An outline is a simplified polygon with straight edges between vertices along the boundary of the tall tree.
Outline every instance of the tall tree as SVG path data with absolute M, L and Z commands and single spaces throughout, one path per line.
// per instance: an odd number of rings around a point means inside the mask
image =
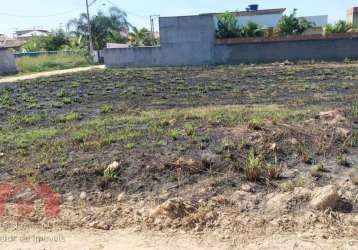
M 94 45 L 95 49 L 103 49 L 108 42 L 125 42 L 127 38 L 124 34 L 127 34 L 129 29 L 131 26 L 127 19 L 127 14 L 123 11 L 115 7 L 111 7 L 108 12 L 109 16 L 100 11 L 95 15 L 91 19 L 91 25 Z M 77 36 L 82 36 L 88 38 L 88 30 L 87 17 L 85 13 L 82 13 L 78 18 L 70 20 L 67 25 L 68 29 L 71 30 L 71 33 Z
M 227 12 L 217 16 L 218 20 L 217 26 L 218 25 L 216 32 L 216 36 L 219 38 L 225 38 L 240 37 L 240 30 L 238 26 L 238 22 L 235 15 L 233 13 Z

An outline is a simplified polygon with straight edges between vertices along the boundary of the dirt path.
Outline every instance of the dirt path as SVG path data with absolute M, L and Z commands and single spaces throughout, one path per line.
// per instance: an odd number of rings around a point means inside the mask
M 142 233 L 126 231 L 107 231 L 85 230 L 76 230 L 74 231 L 61 231 L 57 232 L 39 231 L 29 231 L 26 233 L 18 231 L 4 233 L 0 233 L 0 249 L 15 250 L 23 249 L 42 250 L 63 250 L 67 249 L 88 250 L 153 250 L 190 249 L 194 250 L 215 249 L 272 249 L 276 250 L 291 249 L 301 249 L 305 250 L 322 249 L 358 249 L 358 241 L 348 240 L 325 240 L 321 239 L 313 240 L 303 235 L 280 235 L 256 240 L 244 245 L 232 240 L 219 240 L 214 236 L 196 237 L 185 234 Z
M 0 83 L 10 82 L 14 82 L 24 80 L 34 79 L 42 77 L 52 76 L 65 74 L 79 72 L 87 71 L 97 69 L 103 69 L 106 67 L 103 65 L 95 65 L 97 66 L 83 67 L 75 68 L 63 70 L 59 70 L 43 72 L 19 76 L 12 76 L 1 78 L 0 79 Z

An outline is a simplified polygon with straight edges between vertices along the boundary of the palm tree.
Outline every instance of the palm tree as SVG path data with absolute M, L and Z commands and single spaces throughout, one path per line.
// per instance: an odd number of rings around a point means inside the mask
M 95 49 L 103 49 L 108 42 L 125 42 L 127 38 L 123 35 L 126 34 L 131 26 L 127 19 L 127 14 L 123 11 L 115 7 L 111 7 L 109 10 L 109 15 L 105 15 L 104 13 L 100 11 L 95 15 L 91 19 L 91 25 L 94 45 Z M 72 35 L 85 37 L 88 39 L 89 36 L 88 31 L 87 16 L 84 12 L 78 18 L 70 20 L 67 24 L 67 28 L 71 30 Z
M 324 33 L 327 34 L 340 33 L 344 33 L 348 32 L 352 30 L 352 26 L 351 24 L 346 22 L 346 21 L 341 20 L 336 23 L 332 25 L 333 24 L 327 24 L 324 28 Z
M 130 43 L 134 46 L 148 46 L 152 45 L 151 37 L 150 36 L 150 32 L 148 29 L 144 28 L 139 29 L 135 27 L 132 27 L 132 32 L 129 33 L 129 39 Z
M 241 36 L 244 37 L 260 37 L 264 36 L 264 31 L 258 24 L 251 22 L 247 22 L 241 29 Z
M 303 17 L 296 17 L 297 9 L 294 9 L 293 13 L 288 16 L 286 15 L 283 16 L 277 25 L 276 30 L 276 32 L 280 35 L 293 35 L 300 34 L 304 33 L 307 29 L 311 28 L 313 23 L 309 22 L 308 20 Z

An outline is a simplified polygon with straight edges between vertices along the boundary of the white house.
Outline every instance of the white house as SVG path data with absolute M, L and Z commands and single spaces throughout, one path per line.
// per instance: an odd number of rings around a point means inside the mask
M 48 36 L 49 33 L 51 33 L 47 30 L 40 28 L 31 28 L 33 29 L 16 30 L 15 35 L 14 33 L 14 38 L 18 39 L 16 40 L 26 41 L 31 39 L 32 37 L 37 36 Z
M 262 28 L 267 29 L 271 29 L 277 26 L 278 23 L 283 16 L 287 8 L 267 9 L 261 9 L 263 10 L 258 9 L 258 5 L 252 5 L 255 7 L 250 6 L 245 10 L 247 11 L 232 12 L 236 17 L 239 26 L 243 26 L 248 22 L 252 22 L 257 24 L 261 26 Z M 317 33 L 321 32 L 323 27 L 328 23 L 328 15 L 320 15 L 316 16 L 310 16 L 304 17 L 313 24 L 313 28 L 309 30 L 309 33 Z M 216 13 L 214 19 L 217 27 L 218 17 L 219 13 Z
M 285 8 L 281 8 L 279 9 L 268 9 L 253 11 L 247 11 L 235 12 L 236 18 L 237 16 L 238 24 L 241 26 L 245 25 L 248 22 L 252 22 L 257 24 L 263 27 L 264 28 L 271 28 L 276 26 L 279 21 L 282 17 L 286 9 Z
M 266 29 L 275 27 L 279 21 L 282 17 L 286 9 L 285 8 L 282 8 L 278 9 L 271 9 L 255 10 L 256 11 L 251 10 L 247 11 L 231 12 L 235 15 L 238 22 L 239 26 L 243 26 L 244 25 L 248 22 L 252 22 L 257 24 L 261 26 Z M 215 15 L 215 23 L 217 27 L 218 18 L 216 17 L 221 14 L 217 13 Z

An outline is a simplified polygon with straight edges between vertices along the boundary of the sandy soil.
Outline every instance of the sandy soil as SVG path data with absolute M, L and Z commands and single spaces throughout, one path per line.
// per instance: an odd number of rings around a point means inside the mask
M 267 238 L 261 238 L 253 241 L 248 245 L 243 245 L 230 239 L 224 240 L 217 239 L 218 237 L 214 235 L 200 236 L 191 236 L 184 233 L 169 234 L 157 233 L 148 233 L 128 231 L 102 231 L 90 230 L 60 231 L 56 232 L 40 231 L 36 231 L 25 233 L 22 231 L 16 231 L 0 234 L 0 248 L 11 250 L 27 249 L 38 250 L 63 250 L 67 249 L 88 250 L 116 250 L 120 249 L 135 250 L 194 249 L 192 250 L 211 249 L 273 249 L 277 250 L 282 249 L 301 249 L 305 250 L 322 249 L 358 249 L 358 241 L 348 240 L 329 240 L 319 239 L 313 240 L 307 235 L 278 235 Z
M 86 67 L 72 68 L 74 69 L 59 70 L 43 72 L 30 74 L 19 76 L 12 76 L 0 78 L 0 83 L 11 82 L 34 79 L 42 77 L 54 76 L 59 75 L 67 74 L 71 73 L 87 71 L 97 69 L 103 69 L 106 67 L 103 65 L 97 65 L 95 66 Z

